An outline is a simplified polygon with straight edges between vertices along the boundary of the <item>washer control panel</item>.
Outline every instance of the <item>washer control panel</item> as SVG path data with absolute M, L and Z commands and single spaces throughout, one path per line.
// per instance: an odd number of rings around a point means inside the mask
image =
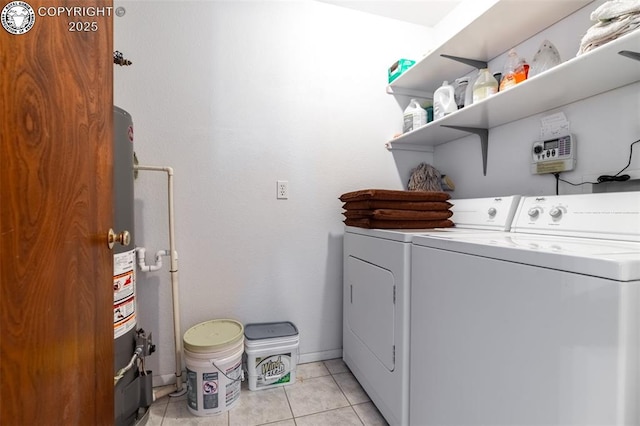
M 556 196 L 540 196 L 524 197 L 516 214 L 512 228 L 512 232 L 547 234 L 598 238 L 640 241 L 640 192 L 622 192 L 614 193 L 580 194 Z

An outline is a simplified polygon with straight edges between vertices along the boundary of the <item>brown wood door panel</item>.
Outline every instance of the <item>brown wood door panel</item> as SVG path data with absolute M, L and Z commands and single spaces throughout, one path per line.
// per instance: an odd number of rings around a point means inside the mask
M 0 28 L 0 341 L 0 424 L 53 424 L 60 425 L 109 424 L 113 422 L 113 329 L 112 254 L 106 244 L 106 234 L 112 223 L 112 73 L 112 16 L 40 16 L 36 15 L 34 27 L 25 34 L 12 34 Z M 27 2 L 36 12 L 39 7 L 77 6 L 88 7 L 112 7 L 112 1 L 82 1 L 78 2 L 33 0 Z M 69 21 L 96 21 L 97 31 L 70 31 Z

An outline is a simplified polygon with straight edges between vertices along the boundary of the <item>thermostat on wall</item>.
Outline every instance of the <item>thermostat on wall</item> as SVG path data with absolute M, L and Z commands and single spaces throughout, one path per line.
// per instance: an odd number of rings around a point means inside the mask
M 571 135 L 566 135 L 557 138 L 534 142 L 532 148 L 532 154 L 531 173 L 535 174 L 558 173 L 573 170 L 576 163 L 575 148 L 576 150 L 575 138 Z

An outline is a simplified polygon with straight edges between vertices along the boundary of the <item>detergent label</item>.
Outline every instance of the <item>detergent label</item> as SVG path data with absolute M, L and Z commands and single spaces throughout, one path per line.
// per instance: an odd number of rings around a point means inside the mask
M 187 368 L 187 378 L 186 382 L 187 388 L 187 400 L 188 406 L 194 410 L 198 410 L 197 385 L 197 373 Z
M 274 355 L 264 358 L 256 358 L 256 370 L 257 376 L 256 387 L 262 387 L 277 384 L 287 383 L 291 381 L 290 373 L 292 365 L 291 358 L 291 353 Z
M 203 409 L 211 409 L 218 408 L 218 392 L 219 388 L 218 377 L 218 372 L 208 372 L 202 374 L 202 383 L 203 405 Z

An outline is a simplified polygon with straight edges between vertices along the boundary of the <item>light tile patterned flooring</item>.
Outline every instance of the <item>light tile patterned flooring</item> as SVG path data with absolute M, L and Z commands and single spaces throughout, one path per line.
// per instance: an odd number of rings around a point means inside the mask
M 154 402 L 150 409 L 147 426 L 197 425 L 226 426 L 256 426 L 261 425 L 284 426 L 323 426 L 327 425 L 354 426 L 381 426 L 388 425 L 341 358 L 332 360 L 297 365 L 295 384 L 258 391 L 249 391 L 246 379 L 242 386 L 241 395 L 236 405 L 229 410 L 214 416 L 200 417 L 191 414 L 187 407 L 186 396 L 174 398 L 166 397 Z

